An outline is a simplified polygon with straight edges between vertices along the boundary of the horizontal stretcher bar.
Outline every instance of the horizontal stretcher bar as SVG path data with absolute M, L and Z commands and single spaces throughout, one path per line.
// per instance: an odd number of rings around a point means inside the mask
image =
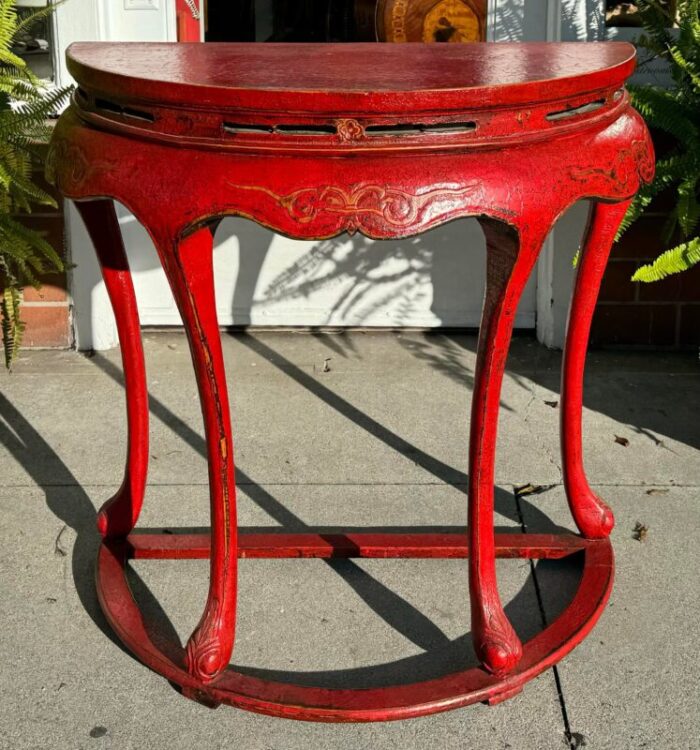
M 242 533 L 238 536 L 238 557 L 251 559 L 286 558 L 465 558 L 469 556 L 468 539 L 466 533 L 335 533 L 325 534 L 303 533 Z M 210 555 L 210 534 L 156 533 L 133 533 L 127 539 L 127 556 L 136 559 L 208 559 Z M 577 552 L 594 543 L 572 534 L 495 534 L 496 558 L 512 558 L 560 559 Z

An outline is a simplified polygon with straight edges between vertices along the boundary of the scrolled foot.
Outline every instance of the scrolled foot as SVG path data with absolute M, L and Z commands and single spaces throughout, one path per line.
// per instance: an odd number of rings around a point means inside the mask
M 98 513 L 96 521 L 97 528 L 99 533 L 102 538 L 107 538 L 109 534 L 109 516 L 107 510 L 107 505 L 106 503 Z
M 517 635 L 505 616 L 501 618 L 494 614 L 490 616 L 488 626 L 484 628 L 482 633 L 474 633 L 474 645 L 477 656 L 485 669 L 496 676 L 504 676 L 513 671 L 520 661 L 523 651 L 522 645 Z
M 96 522 L 98 531 L 103 539 L 112 539 L 125 537 L 132 531 L 135 526 L 142 500 L 135 502 L 129 488 L 122 486 L 118 492 L 104 504 L 98 513 Z
M 588 539 L 605 539 L 610 535 L 615 523 L 614 514 L 608 505 L 589 487 L 585 487 L 577 492 L 576 500 L 572 505 L 575 510 L 575 519 L 578 527 L 583 536 Z
M 198 628 L 189 640 L 186 649 L 186 666 L 189 673 L 204 684 L 211 682 L 228 666 L 228 658 L 224 658 L 221 640 L 217 632 L 213 632 L 204 628 Z
M 211 683 L 228 665 L 232 647 L 233 634 L 227 632 L 222 623 L 219 600 L 215 599 L 208 603 L 203 619 L 195 630 L 187 643 L 185 656 L 187 671 L 203 684 Z

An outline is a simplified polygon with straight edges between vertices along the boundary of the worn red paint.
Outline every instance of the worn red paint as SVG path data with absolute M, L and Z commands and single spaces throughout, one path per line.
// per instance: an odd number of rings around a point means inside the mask
M 639 185 L 653 176 L 653 152 L 647 130 L 622 88 L 635 63 L 630 44 L 573 44 L 502 45 L 249 45 L 75 44 L 68 52 L 69 67 L 81 87 L 55 130 L 48 168 L 64 195 L 76 200 L 98 252 L 122 340 L 129 421 L 129 447 L 124 485 L 98 515 L 103 542 L 98 565 L 98 592 L 105 613 L 118 634 L 143 661 L 183 688 L 183 693 L 209 705 L 225 702 L 255 711 L 308 720 L 365 721 L 405 718 L 480 701 L 495 703 L 517 693 L 524 684 L 583 640 L 605 605 L 612 579 L 611 511 L 590 489 L 584 470 L 581 443 L 582 377 L 592 312 L 616 228 Z M 225 377 L 214 303 L 212 263 L 213 228 L 220 217 L 232 214 L 243 215 L 294 238 L 318 239 L 356 230 L 374 238 L 406 237 L 462 216 L 478 216 L 488 242 L 487 280 L 472 407 L 468 534 L 242 535 L 237 533 L 232 439 Z M 414 685 L 368 690 L 331 690 L 278 684 L 240 675 L 228 667 L 234 640 L 238 557 L 468 557 L 474 645 L 484 667 Z M 494 535 L 494 465 L 500 390 L 518 301 L 548 232 L 567 207 L 585 197 L 593 204 L 575 289 L 563 368 L 562 450 L 567 498 L 582 536 Z M 202 403 L 208 447 L 212 536 L 132 534 L 143 501 L 148 453 L 147 392 L 134 293 L 110 198 L 118 200 L 134 212 L 153 238 L 187 330 Z M 128 558 L 211 558 L 210 590 L 203 617 L 179 658 L 164 655 L 149 639 L 122 572 Z M 558 558 L 579 551 L 586 557 L 581 587 L 569 608 L 540 634 L 522 646 L 502 607 L 494 569 L 496 557 Z
M 388 558 L 418 559 L 445 558 L 460 559 L 470 556 L 467 533 L 396 533 L 311 534 L 259 533 L 244 533 L 239 536 L 238 557 L 246 559 L 312 558 L 324 559 L 373 558 Z M 129 557 L 136 559 L 209 559 L 211 552 L 211 538 L 209 534 L 153 533 L 135 533 L 128 536 L 126 541 Z M 575 535 L 527 534 L 509 534 L 495 534 L 495 554 L 502 558 L 559 559 L 586 549 L 587 541 Z

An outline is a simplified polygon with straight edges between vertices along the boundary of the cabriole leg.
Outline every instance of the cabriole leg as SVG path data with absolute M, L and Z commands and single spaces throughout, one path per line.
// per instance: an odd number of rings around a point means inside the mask
M 521 236 L 511 227 L 494 220 L 479 219 L 487 241 L 487 274 L 485 299 L 479 338 L 471 421 L 469 468 L 469 575 L 474 646 L 478 657 L 487 670 L 497 675 L 508 674 L 518 663 L 522 654 L 522 645 L 503 609 L 498 591 L 495 562 L 494 529 L 494 492 L 495 454 L 501 386 L 518 303 L 542 244 L 543 236 Z
M 592 319 L 602 278 L 616 233 L 630 203 L 605 204 L 592 202 L 577 274 L 570 311 L 563 363 L 561 394 L 561 443 L 564 481 L 569 507 L 579 530 L 588 539 L 606 538 L 614 527 L 613 511 L 591 490 L 586 477 L 583 464 L 581 419 L 582 414 L 583 375 Z
M 186 648 L 187 668 L 192 675 L 203 682 L 211 682 L 228 664 L 233 650 L 236 609 L 237 569 L 237 533 L 233 449 L 229 406 L 220 334 L 217 321 L 213 273 L 213 229 L 204 227 L 181 239 L 159 242 L 161 257 L 188 335 L 200 397 L 207 441 L 212 527 L 210 585 L 205 611 Z
M 144 357 L 136 298 L 120 229 L 113 202 L 105 199 L 75 203 L 93 243 L 100 264 L 105 285 L 115 316 L 121 349 L 127 405 L 128 433 L 127 459 L 123 482 L 119 490 L 102 508 L 98 514 L 98 529 L 104 538 L 118 538 L 127 536 L 136 524 L 142 507 L 146 483 L 149 449 L 149 410 Z

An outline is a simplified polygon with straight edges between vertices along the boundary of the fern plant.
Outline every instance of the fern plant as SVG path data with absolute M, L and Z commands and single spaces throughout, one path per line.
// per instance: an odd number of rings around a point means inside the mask
M 40 146 L 47 141 L 51 131 L 47 119 L 67 97 L 69 89 L 50 89 L 32 73 L 24 60 L 13 52 L 13 43 L 17 36 L 27 31 L 36 21 L 52 12 L 52 6 L 40 10 L 23 19 L 18 18 L 14 0 L 0 0 L 0 291 L 0 321 L 5 364 L 8 370 L 18 353 L 24 328 L 20 315 L 22 289 L 29 285 L 39 287 L 41 276 L 51 270 L 63 270 L 63 263 L 53 247 L 38 233 L 29 229 L 18 220 L 17 214 L 30 213 L 34 205 L 56 206 L 55 200 L 31 181 L 32 167 L 40 161 Z
M 674 85 L 669 89 L 653 86 L 630 86 L 632 102 L 651 127 L 669 134 L 675 142 L 674 147 L 657 161 L 655 177 L 651 184 L 642 187 L 631 206 L 622 224 L 618 237 L 645 212 L 655 197 L 665 190 L 674 189 L 678 195 L 664 231 L 664 244 L 669 245 L 673 236 L 682 241 L 664 252 L 654 261 L 637 269 L 632 281 L 653 282 L 688 269 L 700 261 L 700 106 L 700 0 L 679 0 L 673 15 L 668 3 L 657 0 L 637 0 L 645 32 L 638 41 L 638 45 L 649 52 L 653 58 L 662 58 L 668 62 Z

